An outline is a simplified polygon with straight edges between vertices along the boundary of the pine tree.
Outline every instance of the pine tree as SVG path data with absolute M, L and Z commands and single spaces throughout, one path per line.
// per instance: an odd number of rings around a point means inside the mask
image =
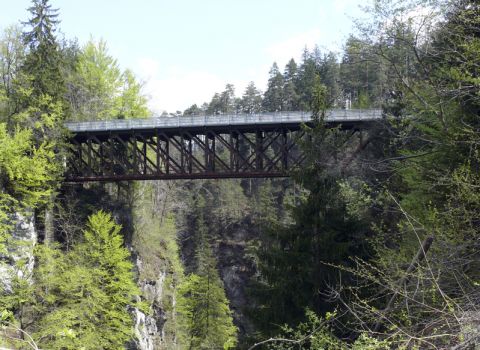
M 225 114 L 232 113 L 236 112 L 237 108 L 237 100 L 235 97 L 235 90 L 233 84 L 227 84 L 224 91 L 220 93 L 215 93 L 206 110 L 207 115 Z
M 15 106 L 9 115 L 8 126 L 12 132 L 17 126 L 32 128 L 37 146 L 46 140 L 52 141 L 58 145 L 62 143 L 64 136 L 62 123 L 68 113 L 67 105 L 65 101 L 65 84 L 62 73 L 63 55 L 56 40 L 55 34 L 58 14 L 56 9 L 52 9 L 48 0 L 33 0 L 29 11 L 32 17 L 25 23 L 26 29 L 22 35 L 23 43 L 27 48 L 27 53 L 13 82 L 12 94 L 9 101 Z M 61 150 L 58 146 L 56 150 L 60 155 Z
M 327 89 L 327 101 L 328 105 L 334 107 L 338 107 L 339 102 L 342 100 L 340 94 L 340 88 L 339 84 L 340 80 L 339 73 L 339 65 L 336 56 L 331 52 L 324 56 L 321 68 L 320 66 L 319 74 L 323 83 Z
M 205 271 L 203 276 L 195 274 L 190 274 L 178 288 L 178 296 L 177 309 L 180 314 L 185 334 L 185 343 L 188 344 L 188 349 L 231 349 L 235 347 L 237 342 L 236 337 L 236 328 L 233 324 L 231 314 L 223 287 L 216 272 L 210 269 L 210 272 Z
M 38 99 L 43 95 L 48 95 L 55 101 L 64 101 L 65 85 L 61 71 L 62 57 L 55 35 L 56 27 L 59 23 L 58 19 L 58 10 L 52 8 L 48 0 L 32 0 L 32 5 L 28 10 L 32 17 L 24 24 L 30 27 L 30 31 L 24 32 L 23 39 L 29 50 L 22 68 L 22 72 L 26 75 L 29 87 L 32 89 L 30 97 Z M 23 104 L 27 104 L 26 100 Z
M 302 63 L 299 68 L 297 78 L 296 85 L 297 89 L 296 90 L 299 96 L 299 109 L 305 111 L 310 109 L 312 98 L 313 90 L 315 86 L 316 78 L 318 74 L 316 62 L 312 56 L 306 47 L 302 56 Z
M 260 112 L 262 109 L 262 97 L 260 91 L 256 87 L 253 81 L 248 84 L 248 85 L 241 100 L 241 111 L 244 113 L 251 114 Z
M 353 36 L 351 36 L 347 39 L 343 56 L 341 61 L 339 73 L 344 97 L 350 99 L 354 107 L 359 108 L 367 108 L 380 105 L 384 98 L 383 93 L 386 78 L 384 72 L 386 65 L 384 61 L 375 56 L 374 51 L 379 48 Z
M 204 218 L 205 202 L 201 195 L 197 200 L 196 207 L 197 211 L 196 220 L 196 240 L 198 244 L 196 250 L 196 272 L 189 275 L 179 287 L 177 309 L 180 316 L 186 344 L 188 344 L 188 349 L 230 349 L 235 347 L 237 342 L 236 336 L 237 330 L 233 323 L 232 316 L 225 293 L 222 281 L 218 273 L 215 256 L 213 255 L 210 236 Z
M 227 84 L 224 91 L 220 94 L 220 110 L 222 114 L 226 114 L 234 112 L 236 108 L 235 91 L 233 84 Z
M 264 109 L 270 112 L 277 112 L 283 110 L 283 90 L 284 80 L 283 76 L 279 70 L 278 66 L 275 62 L 271 67 L 269 74 L 269 78 L 267 88 L 264 95 L 263 106 Z
M 320 71 L 324 63 L 324 57 L 318 45 L 315 45 L 314 49 L 313 50 L 310 54 L 310 58 L 313 62 L 314 63 L 317 70 L 318 71 Z
M 57 248 L 39 247 L 38 262 L 39 267 L 36 271 L 33 298 L 33 316 L 35 320 L 28 329 L 42 347 L 50 349 L 106 349 L 121 349 L 133 336 L 133 323 L 132 316 L 126 308 L 134 303 L 134 298 L 140 293 L 133 279 L 132 270 L 133 266 L 129 259 L 130 253 L 123 245 L 123 239 L 120 233 L 121 227 L 114 222 L 110 214 L 100 211 L 89 217 L 87 227 L 84 232 L 84 242 L 78 244 L 70 251 L 65 254 Z
M 215 93 L 207 107 L 206 111 L 207 115 L 213 115 L 220 114 L 222 113 L 222 109 L 221 98 L 219 93 Z
M 291 209 L 292 222 L 285 223 L 274 221 L 268 225 L 264 225 L 260 245 L 257 250 L 260 278 L 252 288 L 263 311 L 262 315 L 254 315 L 260 328 L 268 333 L 274 329 L 271 325 L 287 323 L 292 324 L 303 319 L 305 308 L 310 308 L 318 312 L 328 311 L 331 306 L 322 297 L 319 291 L 324 291 L 329 285 L 334 284 L 338 277 L 338 270 L 325 264 L 348 265 L 350 256 L 362 256 L 365 252 L 362 239 L 368 232 L 365 223 L 359 219 L 347 214 L 346 203 L 340 193 L 340 175 L 333 169 L 338 169 L 337 163 L 346 148 L 346 137 L 340 130 L 327 128 L 324 121 L 326 106 L 327 90 L 316 75 L 314 87 L 311 92 L 311 108 L 315 121 L 315 128 L 305 129 L 308 136 L 300 145 L 307 156 L 305 164 L 294 176 L 296 180 L 305 190 L 306 195 L 300 198 L 297 205 Z
M 284 110 L 290 111 L 294 111 L 298 110 L 298 102 L 299 96 L 298 96 L 296 84 L 297 80 L 298 68 L 296 63 L 293 57 L 287 64 L 284 71 L 284 86 L 283 90 Z
M 184 117 L 185 116 L 196 115 L 201 115 L 205 112 L 201 108 L 196 105 L 198 104 L 193 104 L 183 112 Z

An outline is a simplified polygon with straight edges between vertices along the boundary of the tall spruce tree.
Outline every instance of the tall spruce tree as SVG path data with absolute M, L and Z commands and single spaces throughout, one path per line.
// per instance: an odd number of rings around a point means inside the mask
M 315 88 L 315 84 L 317 75 L 318 74 L 317 67 L 315 60 L 310 53 L 306 47 L 302 56 L 302 62 L 299 68 L 297 78 L 297 91 L 299 95 L 299 110 L 310 110 L 313 93 L 313 89 Z
M 373 56 L 371 52 L 373 48 L 370 44 L 351 35 L 347 40 L 340 69 L 340 73 L 345 97 L 351 101 L 353 107 L 358 108 L 368 108 L 372 104 L 374 100 L 379 100 L 382 96 L 377 92 L 381 87 L 381 82 L 376 78 L 381 70 L 377 62 L 382 61 Z
M 269 74 L 269 78 L 267 88 L 264 95 L 263 106 L 264 109 L 271 112 L 277 112 L 283 110 L 283 89 L 284 81 L 282 73 L 279 70 L 277 63 L 274 63 L 271 68 Z
M 232 84 L 227 84 L 224 91 L 220 94 L 220 110 L 222 114 L 225 114 L 235 112 L 236 107 L 235 90 L 234 85 Z
M 227 84 L 224 91 L 220 93 L 215 93 L 207 107 L 206 113 L 211 115 L 232 113 L 236 111 L 237 107 L 237 101 L 235 97 L 235 90 L 233 84 Z
M 301 198 L 291 212 L 293 222 L 289 223 L 273 222 L 263 227 L 263 233 L 257 252 L 260 275 L 252 290 L 256 296 L 263 313 L 253 315 L 261 329 L 267 333 L 275 332 L 275 324 L 289 323 L 293 324 L 303 319 L 306 307 L 321 313 L 331 309 L 321 293 L 327 290 L 329 285 L 334 285 L 338 277 L 338 270 L 328 264 L 348 265 L 350 256 L 362 256 L 365 252 L 363 240 L 368 231 L 368 226 L 356 217 L 348 214 L 346 202 L 341 194 L 340 176 L 338 164 L 345 154 L 347 147 L 346 134 L 338 129 L 329 129 L 324 122 L 325 111 L 327 107 L 327 90 L 317 75 L 311 93 L 311 108 L 315 122 L 315 127 L 305 129 L 308 136 L 302 144 L 307 159 L 301 170 L 293 176 L 304 189 L 306 194 Z
M 253 81 L 248 84 L 248 85 L 244 93 L 240 102 L 241 106 L 241 111 L 248 114 L 257 113 L 262 110 L 262 97 L 260 91 L 256 87 Z
M 205 113 L 205 111 L 196 104 L 193 104 L 184 111 L 183 114 L 184 116 L 197 115 L 201 115 Z
M 339 106 L 339 102 L 342 100 L 340 94 L 340 88 L 339 65 L 337 59 L 334 53 L 330 52 L 324 56 L 319 72 L 321 78 L 323 82 L 327 89 L 327 101 L 328 105 L 335 108 Z
M 215 93 L 211 100 L 208 104 L 206 111 L 207 115 L 212 115 L 221 114 L 222 112 L 222 107 L 220 95 L 219 93 Z
M 196 239 L 197 243 L 195 259 L 196 263 L 195 273 L 190 274 L 179 287 L 177 307 L 184 334 L 184 341 L 188 349 L 230 349 L 235 347 L 237 342 L 237 328 L 233 325 L 232 313 L 229 307 L 222 282 L 217 269 L 217 262 L 212 250 L 211 237 L 204 217 L 205 201 L 203 197 L 199 196 L 195 205 L 196 209 Z
M 284 107 L 283 105 L 284 110 L 291 111 L 298 110 L 298 102 L 299 97 L 297 91 L 296 83 L 298 71 L 298 67 L 293 57 L 287 64 L 284 71 L 284 84 L 283 93 Z
M 32 311 L 34 322 L 27 328 L 42 347 L 54 350 L 81 349 L 89 350 L 104 349 L 121 349 L 133 336 L 133 319 L 126 307 L 134 304 L 134 299 L 139 296 L 139 291 L 133 279 L 132 264 L 129 259 L 130 253 L 123 245 L 123 239 L 120 233 L 121 227 L 114 222 L 110 214 L 100 211 L 89 217 L 87 227 L 84 231 L 84 242 L 76 244 L 66 255 L 59 248 L 39 247 L 39 265 L 35 273 L 35 285 L 31 286 L 32 293 L 29 297 L 32 303 Z
M 32 6 L 28 8 L 31 18 L 24 24 L 31 29 L 23 33 L 24 44 L 27 45 L 29 50 L 24 63 L 22 70 L 29 82 L 28 86 L 32 89 L 30 97 L 38 99 L 43 95 L 48 95 L 55 101 L 63 101 L 65 90 L 64 80 L 61 72 L 62 56 L 55 34 L 58 23 L 58 9 L 53 9 L 48 0 L 32 0 Z

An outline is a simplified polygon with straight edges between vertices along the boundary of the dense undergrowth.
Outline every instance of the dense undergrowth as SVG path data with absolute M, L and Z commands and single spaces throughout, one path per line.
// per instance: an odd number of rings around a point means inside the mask
M 114 349 L 139 346 L 148 337 L 158 349 L 474 349 L 480 341 L 479 321 L 480 107 L 478 60 L 480 47 L 479 6 L 476 1 L 374 1 L 367 21 L 359 24 L 358 33 L 347 40 L 342 56 L 306 49 L 299 65 L 292 59 L 281 73 L 276 63 L 272 66 L 266 91 L 262 94 L 252 82 L 239 99 L 231 85 L 200 107 L 194 105 L 178 115 L 269 111 L 310 110 L 316 122 L 300 145 L 307 156 L 304 167 L 288 180 L 213 180 L 70 186 L 62 186 L 63 161 L 68 155 L 68 134 L 61 125 L 67 120 L 145 117 L 149 114 L 141 86 L 130 70 L 123 71 L 108 53 L 105 42 L 92 40 L 81 48 L 75 41 L 60 40 L 56 34 L 57 13 L 46 0 L 34 0 L 25 26 L 6 28 L 0 41 L 0 297 L 1 346 L 40 349 Z M 324 121 L 326 108 L 382 108 L 384 118 L 365 132 L 328 128 Z M 140 318 L 151 320 L 140 325 Z

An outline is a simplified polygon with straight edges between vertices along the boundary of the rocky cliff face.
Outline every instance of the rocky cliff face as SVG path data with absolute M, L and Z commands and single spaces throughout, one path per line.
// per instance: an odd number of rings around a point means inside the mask
M 135 349 L 142 350 L 171 349 L 172 339 L 168 339 L 166 332 L 165 325 L 167 321 L 167 314 L 164 303 L 164 291 L 167 275 L 165 271 L 160 271 L 157 280 L 142 280 L 138 282 L 144 298 L 144 302 L 148 305 L 148 310 L 143 311 L 137 308 L 134 310 L 135 320 L 135 335 L 137 339 L 135 342 Z M 142 269 L 142 261 L 138 257 L 136 263 L 137 269 Z
M 223 182 L 169 182 L 161 181 L 136 183 L 126 190 L 118 191 L 114 188 L 110 189 L 110 198 L 108 210 L 112 211 L 117 221 L 123 225 L 126 242 L 133 254 L 138 282 L 142 295 L 143 308 L 131 310 L 135 318 L 135 331 L 136 339 L 130 345 L 131 350 L 181 349 L 182 334 L 176 318 L 176 289 L 185 274 L 192 272 L 197 242 L 195 219 L 195 197 L 200 193 L 205 193 L 206 199 L 205 217 L 210 234 L 214 242 L 213 248 L 217 259 L 217 264 L 234 317 L 234 321 L 239 330 L 240 337 L 253 332 L 253 326 L 246 315 L 247 308 L 251 307 L 247 292 L 247 287 L 256 271 L 254 263 L 248 252 L 248 244 L 258 236 L 258 230 L 252 219 L 252 214 L 255 204 L 252 198 L 246 198 L 240 181 L 221 180 Z M 126 205 L 116 205 L 117 200 Z
M 224 283 L 225 291 L 230 303 L 230 307 L 234 314 L 234 321 L 239 330 L 240 338 L 253 331 L 253 325 L 246 315 L 248 308 L 252 306 L 247 294 L 247 288 L 256 270 L 252 260 L 248 257 L 247 250 L 247 243 L 252 240 L 255 233 L 243 225 L 237 225 L 224 233 L 228 238 L 219 243 L 217 250 L 218 264 L 220 275 Z
M 11 239 L 8 245 L 8 249 L 7 253 L 3 258 L 0 264 L 0 282 L 6 290 L 11 290 L 11 279 L 15 276 L 23 278 L 30 278 L 33 270 L 35 260 L 34 259 L 33 251 L 38 239 L 38 234 L 36 229 L 34 216 L 32 212 L 20 213 L 16 212 L 12 219 L 13 227 Z M 22 261 L 22 264 L 16 264 L 21 261 Z
M 134 260 L 137 272 L 138 284 L 142 292 L 142 301 L 145 306 L 142 310 L 135 309 L 135 334 L 137 339 L 134 343 L 134 349 L 141 350 L 181 349 L 178 338 L 179 329 L 176 320 L 176 305 L 175 290 L 183 275 L 183 269 L 179 259 L 174 220 L 166 215 L 169 197 L 167 193 L 171 188 L 163 182 L 139 184 L 135 191 L 135 200 L 132 207 L 132 223 L 131 248 L 135 256 Z

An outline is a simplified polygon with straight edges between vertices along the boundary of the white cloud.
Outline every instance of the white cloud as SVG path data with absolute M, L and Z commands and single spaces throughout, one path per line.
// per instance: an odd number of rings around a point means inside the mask
M 257 88 L 263 91 L 266 89 L 269 69 L 274 61 L 278 64 L 281 70 L 293 56 L 298 62 L 306 45 L 311 50 L 322 38 L 321 28 L 315 28 L 292 36 L 267 47 L 263 50 L 267 57 L 267 63 L 247 69 L 243 72 L 241 78 L 232 78 L 225 77 L 208 70 L 193 70 L 186 67 L 175 66 L 163 67 L 159 61 L 151 57 L 144 57 L 137 60 L 136 71 L 140 79 L 145 82 L 144 92 L 149 96 L 149 107 L 156 114 L 160 114 L 164 111 L 170 112 L 183 111 L 194 103 L 200 106 L 202 103 L 210 101 L 214 93 L 223 91 L 227 83 L 234 83 L 236 96 L 241 98 L 249 81 L 254 81 Z M 334 48 L 333 41 L 328 47 L 320 46 L 324 50 Z
M 199 105 L 210 100 L 214 93 L 223 90 L 225 83 L 221 78 L 209 72 L 181 69 L 178 67 L 169 67 L 161 77 L 158 73 L 146 80 L 145 89 L 146 94 L 150 97 L 149 106 L 155 114 L 161 114 L 163 111 L 174 112 L 178 110 L 183 111 L 191 105 L 195 103 Z
M 245 72 L 241 79 L 227 79 L 209 71 L 203 70 L 194 70 L 184 67 L 177 66 L 163 67 L 159 61 L 151 57 L 144 57 L 136 60 L 135 69 L 136 73 L 140 80 L 144 82 L 144 92 L 149 98 L 149 108 L 156 114 L 160 114 L 164 111 L 170 112 L 174 112 L 178 110 L 183 111 L 194 103 L 199 106 L 205 102 L 209 102 L 215 93 L 223 91 L 227 83 L 234 84 L 236 96 L 241 97 L 250 81 L 254 81 L 257 87 L 263 91 L 266 87 L 269 67 L 265 65 L 258 67 L 253 67 Z
M 136 66 L 137 73 L 139 74 L 146 79 L 150 79 L 158 74 L 160 66 L 159 62 L 156 60 L 152 58 L 148 57 L 145 57 L 138 60 Z
M 293 56 L 298 62 L 306 45 L 310 50 L 317 44 L 321 42 L 325 45 L 319 46 L 323 50 L 338 50 L 338 46 L 334 41 L 328 42 L 328 38 L 324 38 L 321 29 L 317 27 L 307 31 L 294 35 L 267 47 L 264 50 L 268 63 L 246 69 L 240 78 L 231 79 L 220 75 L 208 70 L 193 70 L 186 67 L 162 67 L 159 61 L 152 58 L 146 57 L 138 60 L 136 70 L 140 78 L 145 81 L 145 92 L 150 98 L 149 106 L 154 113 L 159 114 L 163 111 L 174 112 L 178 110 L 183 111 L 194 103 L 198 105 L 210 101 L 214 93 L 223 91 L 227 83 L 234 84 L 237 97 L 241 97 L 249 81 L 254 81 L 258 89 L 265 91 L 267 83 L 269 70 L 274 60 L 278 64 L 281 70 Z

